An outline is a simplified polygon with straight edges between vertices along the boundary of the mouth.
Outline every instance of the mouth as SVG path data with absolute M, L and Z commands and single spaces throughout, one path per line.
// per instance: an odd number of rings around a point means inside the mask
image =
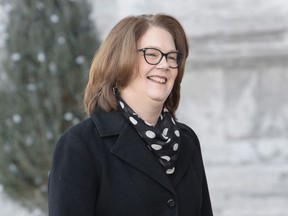
M 165 84 L 167 81 L 167 79 L 162 77 L 154 76 L 148 76 L 147 78 L 152 81 L 155 82 L 162 84 Z

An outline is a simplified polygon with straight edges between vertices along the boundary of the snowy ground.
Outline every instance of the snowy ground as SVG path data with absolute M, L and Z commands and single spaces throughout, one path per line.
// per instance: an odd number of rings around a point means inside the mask
M 0 184 L 0 215 L 3 216 L 12 216 L 10 215 L 17 216 L 43 216 L 42 212 L 38 209 L 36 209 L 32 211 L 30 211 L 25 208 L 18 203 L 14 201 L 7 197 L 7 195 L 3 192 L 3 188 Z

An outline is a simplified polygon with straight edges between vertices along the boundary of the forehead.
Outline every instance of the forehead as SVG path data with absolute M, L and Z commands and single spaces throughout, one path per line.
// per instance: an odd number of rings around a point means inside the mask
M 175 50 L 175 45 L 174 40 L 172 36 L 168 31 L 163 28 L 155 27 L 154 26 L 149 28 L 139 40 L 138 43 L 137 42 L 139 48 L 149 47 L 153 47 L 161 49 L 163 51 L 167 50 L 165 51 Z

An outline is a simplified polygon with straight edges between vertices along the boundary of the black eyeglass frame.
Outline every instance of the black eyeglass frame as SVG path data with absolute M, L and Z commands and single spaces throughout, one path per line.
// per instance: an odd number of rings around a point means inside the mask
M 167 62 L 169 67 L 173 69 L 179 68 L 182 62 L 183 56 L 180 52 L 176 51 L 168 52 L 169 53 L 164 53 L 160 50 L 156 48 L 141 48 L 143 49 L 139 49 L 136 51 L 140 52 L 142 51 L 144 55 L 144 58 L 147 63 L 151 65 L 156 65 L 160 63 L 162 60 L 164 56 Z M 161 53 L 161 57 L 157 63 L 151 63 L 147 60 L 146 55 L 146 51 L 150 49 L 155 50 L 156 50 L 160 52 Z M 171 54 L 172 53 L 176 53 L 177 55 L 177 62 L 176 60 L 177 66 L 175 67 L 173 67 L 169 65 L 168 59 L 167 59 L 169 54 Z

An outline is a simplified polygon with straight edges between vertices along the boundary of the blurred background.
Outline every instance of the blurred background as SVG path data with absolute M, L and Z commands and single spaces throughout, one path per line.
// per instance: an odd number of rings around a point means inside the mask
M 52 151 L 57 140 L 63 131 L 84 118 L 81 100 L 92 56 L 101 42 L 116 23 L 125 16 L 159 12 L 173 15 L 182 23 L 187 32 L 190 46 L 190 54 L 182 85 L 182 95 L 177 117 L 195 130 L 200 139 L 212 201 L 215 216 L 288 216 L 288 44 L 288 4 L 286 0 L 168 0 L 164 1 L 156 0 L 137 1 L 123 0 L 0 0 L 0 143 L 0 216 L 12 215 L 19 216 L 32 215 L 37 216 L 46 215 L 47 181 Z

